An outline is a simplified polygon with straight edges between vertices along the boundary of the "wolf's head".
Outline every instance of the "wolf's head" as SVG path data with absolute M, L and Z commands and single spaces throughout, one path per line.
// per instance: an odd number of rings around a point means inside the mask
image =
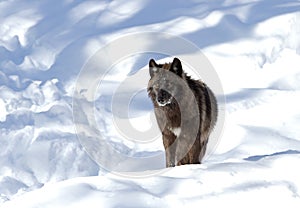
M 148 85 L 148 92 L 155 106 L 167 106 L 171 104 L 176 102 L 174 98 L 174 94 L 177 93 L 178 95 L 178 85 L 176 85 L 176 80 L 178 79 L 174 79 L 174 74 L 178 78 L 182 78 L 183 74 L 183 71 L 181 63 L 179 59 L 175 57 L 172 63 L 158 64 L 152 59 L 149 62 L 149 73 L 151 78 Z

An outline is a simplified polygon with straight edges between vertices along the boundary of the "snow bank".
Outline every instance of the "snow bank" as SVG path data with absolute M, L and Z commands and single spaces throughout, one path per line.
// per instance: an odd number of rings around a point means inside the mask
M 145 1 L 134 2 L 96 1 L 54 1 L 13 0 L 0 2 L 0 201 L 3 207 L 120 207 L 180 207 L 184 206 L 197 207 L 201 204 L 212 207 L 223 205 L 250 207 L 300 207 L 300 196 L 299 163 L 300 147 L 299 114 L 300 78 L 299 68 L 300 62 L 300 2 L 293 0 L 283 1 L 217 1 L 204 2 L 192 1 L 177 2 Z M 108 42 L 136 31 L 157 31 L 180 35 L 196 44 L 210 61 L 221 79 L 226 99 L 226 123 L 217 147 L 205 158 L 204 164 L 179 167 L 164 171 L 163 147 L 159 138 L 149 146 L 138 145 L 123 139 L 115 130 L 111 119 L 112 113 L 109 108 L 113 89 L 117 87 L 123 78 L 141 70 L 150 58 L 161 59 L 166 57 L 161 54 L 152 54 L 128 57 L 117 65 L 101 86 L 102 91 L 96 101 L 100 115 L 97 121 L 102 131 L 118 151 L 134 157 L 143 157 L 155 154 L 162 154 L 161 160 L 135 167 L 142 172 L 163 169 L 163 174 L 141 179 L 121 177 L 108 173 L 91 160 L 78 141 L 74 127 L 72 112 L 72 99 L 75 81 L 87 59 Z M 142 90 L 133 100 L 130 107 L 130 116 L 133 126 L 145 130 L 152 128 L 149 116 L 153 109 L 145 91 Z
M 287 152 L 279 155 L 267 156 L 262 156 L 256 161 L 248 161 L 232 163 L 201 165 L 191 165 L 172 168 L 167 172 L 162 175 L 139 179 L 129 178 L 121 178 L 114 175 L 109 175 L 85 178 L 77 178 L 54 184 L 47 184 L 42 188 L 19 197 L 17 199 L 4 204 L 3 208 L 14 207 L 68 207 L 73 208 L 86 206 L 91 207 L 199 207 L 199 204 L 210 207 L 228 206 L 239 207 L 270 207 L 286 207 L 295 208 L 299 206 L 300 202 L 298 188 L 300 185 L 298 178 L 300 172 L 299 168 L 294 165 L 299 162 L 300 157 L 299 152 L 294 156 Z

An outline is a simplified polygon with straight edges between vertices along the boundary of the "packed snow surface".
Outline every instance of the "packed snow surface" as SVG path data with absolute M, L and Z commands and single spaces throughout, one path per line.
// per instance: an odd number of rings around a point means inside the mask
M 128 1 L 64 0 L 60 1 L 6 0 L 0 2 L 0 207 L 24 208 L 49 207 L 211 207 L 300 207 L 300 25 L 300 0 L 211 0 L 165 1 L 151 0 Z M 164 151 L 160 135 L 143 144 L 144 137 L 134 141 L 124 137 L 113 122 L 130 122 L 134 128 L 142 131 L 158 128 L 153 120 L 153 108 L 150 100 L 147 96 L 146 87 L 135 93 L 129 106 L 125 121 L 122 112 L 112 112 L 111 105 L 113 93 L 123 80 L 147 69 L 149 59 L 153 58 L 160 62 L 171 61 L 173 57 L 152 53 L 130 54 L 114 65 L 98 86 L 95 98 L 95 115 L 101 134 L 119 153 L 136 158 L 148 158 L 157 154 L 156 160 L 125 167 L 120 162 L 120 173 L 111 172 L 95 162 L 84 149 L 78 139 L 73 116 L 73 97 L 77 78 L 90 57 L 103 47 L 127 34 L 139 32 L 162 32 L 183 37 L 197 46 L 213 66 L 223 86 L 224 95 L 217 94 L 221 103 L 223 95 L 227 105 L 220 105 L 225 116 L 221 131 L 201 165 L 188 165 L 164 169 Z M 123 95 L 133 93 L 132 89 L 126 88 Z M 117 109 L 123 109 L 122 102 L 117 102 Z M 214 80 L 202 80 L 212 85 Z M 179 58 L 189 54 L 178 54 Z

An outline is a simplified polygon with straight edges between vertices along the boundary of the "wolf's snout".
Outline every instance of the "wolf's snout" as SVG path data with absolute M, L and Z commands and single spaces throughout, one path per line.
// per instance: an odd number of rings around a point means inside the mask
M 157 99 L 158 102 L 160 103 L 164 103 L 164 98 L 161 96 L 160 95 Z
M 161 89 L 161 90 L 158 91 L 157 97 L 157 101 L 160 106 L 164 106 L 171 103 L 171 95 L 166 91 Z

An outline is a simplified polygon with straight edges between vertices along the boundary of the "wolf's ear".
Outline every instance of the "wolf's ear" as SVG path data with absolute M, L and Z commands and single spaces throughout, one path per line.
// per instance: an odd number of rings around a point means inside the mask
M 153 67 L 157 67 L 159 65 L 154 61 L 156 60 L 152 59 L 149 61 L 149 68 Z
M 158 64 L 153 60 L 155 59 L 151 59 L 149 62 L 149 73 L 151 77 L 152 78 L 157 71 L 158 69 Z
M 181 77 L 183 72 L 183 71 L 182 67 L 181 62 L 178 58 L 174 58 L 170 68 L 170 71 L 174 72 L 176 74 Z

